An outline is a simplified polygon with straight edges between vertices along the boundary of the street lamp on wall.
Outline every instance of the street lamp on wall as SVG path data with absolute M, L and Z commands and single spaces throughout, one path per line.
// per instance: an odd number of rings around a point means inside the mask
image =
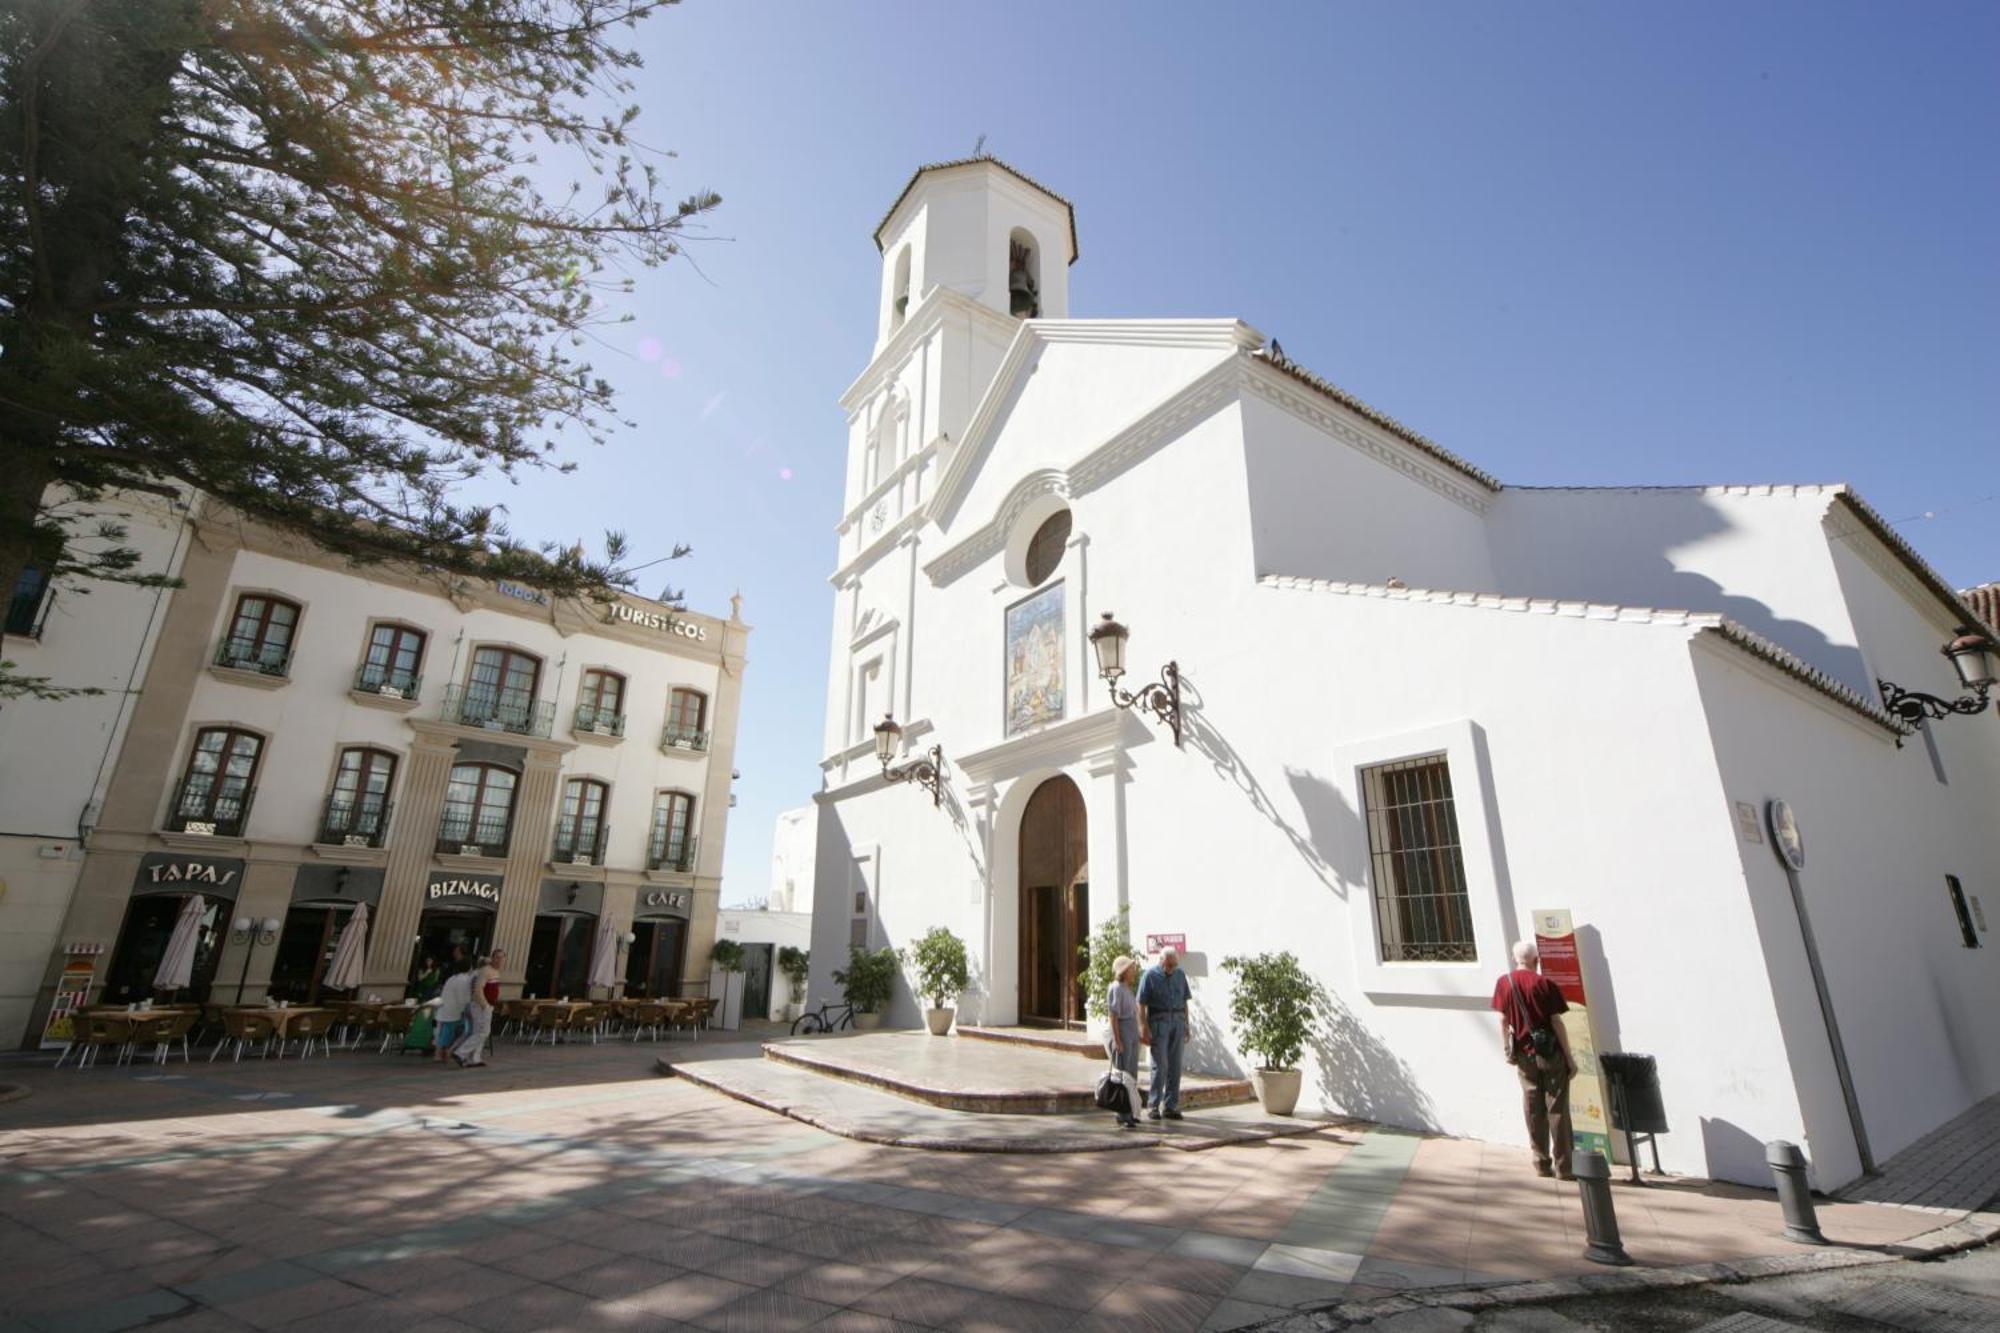
M 1967 694 L 1951 699 L 1906 689 L 1886 680 L 1878 680 L 1885 709 L 1913 729 L 1926 718 L 1941 720 L 1953 714 L 1975 715 L 1984 711 L 1989 701 L 1989 694 L 1996 682 L 1996 657 L 2000 657 L 2000 648 L 1981 630 L 1969 625 L 1960 627 L 1956 636 L 1939 651 L 1951 661 Z
M 1178 663 L 1170 659 L 1160 671 L 1161 681 L 1148 683 L 1135 693 L 1120 689 L 1119 682 L 1126 672 L 1125 649 L 1130 630 L 1115 620 L 1113 612 L 1105 611 L 1100 622 L 1090 633 L 1089 639 L 1096 654 L 1101 676 L 1109 684 L 1112 703 L 1119 708 L 1144 708 L 1171 729 L 1176 747 L 1182 744 L 1182 719 Z
M 282 923 L 275 918 L 266 918 L 260 922 L 248 916 L 238 916 L 233 923 L 232 932 L 234 942 L 244 947 L 243 963 L 240 971 L 236 1002 L 240 1005 L 254 948 L 259 945 L 269 945 L 275 942 Z
M 892 714 L 885 713 L 883 721 L 874 728 L 876 751 L 885 780 L 892 783 L 913 782 L 932 793 L 934 806 L 941 805 L 942 768 L 943 760 L 941 746 L 933 744 L 926 759 L 914 760 L 899 767 L 892 767 L 891 761 L 900 745 L 903 730 L 894 720 Z

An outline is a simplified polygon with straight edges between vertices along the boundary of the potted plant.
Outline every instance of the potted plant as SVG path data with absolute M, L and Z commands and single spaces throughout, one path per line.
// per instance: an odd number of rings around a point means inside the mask
M 1311 1031 L 1315 987 L 1290 951 L 1224 959 L 1223 968 L 1235 977 L 1229 1012 L 1243 1050 L 1259 1060 L 1251 1078 L 1259 1103 L 1269 1115 L 1291 1115 L 1299 1097 L 1302 1076 L 1297 1065 Z
M 743 948 L 739 941 L 719 938 L 712 947 L 711 956 L 712 965 L 723 972 L 730 973 L 741 971 L 743 966 Z
M 785 1010 L 785 1016 L 788 1021 L 796 1019 L 803 1010 L 809 977 L 810 951 L 792 946 L 781 946 L 778 951 L 777 962 L 780 970 L 788 979 L 790 987 L 790 999 Z
M 1085 943 L 1077 947 L 1083 965 L 1080 980 L 1084 990 L 1087 1013 L 1092 1023 L 1092 1032 L 1101 1034 L 1108 1022 L 1105 1000 L 1113 978 L 1111 965 L 1118 956 L 1140 957 L 1130 940 L 1128 908 L 1121 906 L 1116 915 L 1105 920 Z
M 869 1031 L 880 1027 L 884 1010 L 892 996 L 900 961 L 895 950 L 886 946 L 873 952 L 851 945 L 847 969 L 833 972 L 833 980 L 842 987 L 845 999 L 853 1007 L 855 1028 Z
M 903 954 L 903 961 L 916 972 L 915 992 L 931 1001 L 926 1013 L 926 1025 L 933 1036 L 943 1036 L 949 1032 L 955 1016 L 954 1002 L 964 991 L 968 983 L 968 963 L 965 942 L 946 928 L 934 927 Z

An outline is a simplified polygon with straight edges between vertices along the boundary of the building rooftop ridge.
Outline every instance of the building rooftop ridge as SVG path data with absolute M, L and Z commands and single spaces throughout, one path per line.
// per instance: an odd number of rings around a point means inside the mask
M 985 164 L 995 167 L 1063 206 L 1068 220 L 1070 251 L 1068 262 L 1073 265 L 1080 256 L 1073 202 L 1039 181 L 995 156 L 981 152 L 970 156 L 925 164 L 916 168 L 903 188 L 881 218 L 871 234 L 880 252 L 885 252 L 881 234 L 924 175 L 933 172 Z

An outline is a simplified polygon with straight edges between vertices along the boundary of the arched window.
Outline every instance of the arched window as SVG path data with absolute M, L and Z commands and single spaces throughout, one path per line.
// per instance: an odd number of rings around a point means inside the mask
M 263 594 L 245 594 L 239 597 L 229 632 L 217 654 L 217 665 L 275 676 L 287 675 L 295 630 L 302 610 L 296 603 Z
M 700 691 L 684 687 L 677 687 L 671 692 L 668 718 L 662 741 L 663 747 L 699 750 L 707 750 L 710 737 L 706 728 L 706 695 Z
M 500 646 L 485 646 L 474 650 L 464 697 L 457 720 L 467 725 L 481 726 L 493 722 L 511 731 L 525 732 L 533 729 L 540 660 L 529 654 Z
M 1021 229 L 1014 229 L 1009 238 L 1008 273 L 1009 311 L 1016 318 L 1031 319 L 1040 317 L 1041 309 L 1039 290 L 1039 251 L 1032 235 Z
M 666 869 L 690 872 L 694 866 L 697 844 L 694 822 L 695 798 L 686 792 L 670 791 L 657 795 L 649 839 L 647 865 L 652 870 Z
M 393 753 L 371 747 L 350 747 L 342 750 L 333 789 L 327 800 L 318 841 L 323 844 L 382 846 L 397 759 Z
M 1072 515 L 1066 508 L 1045 519 L 1030 541 L 1025 560 L 1025 571 L 1029 586 L 1038 586 L 1050 577 L 1060 565 L 1072 530 Z
M 911 268 L 911 249 L 906 244 L 899 252 L 894 268 L 889 329 L 891 333 L 897 330 L 905 319 L 910 302 Z
M 602 669 L 591 669 L 583 672 L 575 721 L 576 729 L 604 734 L 622 734 L 624 722 L 623 697 L 626 685 L 626 679 L 618 673 Z
M 553 861 L 567 863 L 602 864 L 605 838 L 608 831 L 604 818 L 608 803 L 608 785 L 596 779 L 571 779 L 566 784 L 556 832 Z
M 488 763 L 465 763 L 452 767 L 439 830 L 438 845 L 439 852 L 494 856 L 505 856 L 509 839 L 517 775 L 511 770 Z
M 198 731 L 168 819 L 170 829 L 233 837 L 241 835 L 251 800 L 263 738 L 255 733 L 232 727 L 213 727 Z
M 379 623 L 372 627 L 366 657 L 356 682 L 356 688 L 366 692 L 406 698 L 415 698 L 420 680 L 419 669 L 427 635 L 418 629 L 394 623 Z

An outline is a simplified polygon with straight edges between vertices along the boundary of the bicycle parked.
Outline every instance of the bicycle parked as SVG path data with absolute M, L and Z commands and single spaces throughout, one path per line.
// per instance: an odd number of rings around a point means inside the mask
M 805 1013 L 793 1022 L 790 1029 L 792 1035 L 808 1035 L 854 1028 L 854 1009 L 852 1003 L 825 1001 L 817 1010 Z

